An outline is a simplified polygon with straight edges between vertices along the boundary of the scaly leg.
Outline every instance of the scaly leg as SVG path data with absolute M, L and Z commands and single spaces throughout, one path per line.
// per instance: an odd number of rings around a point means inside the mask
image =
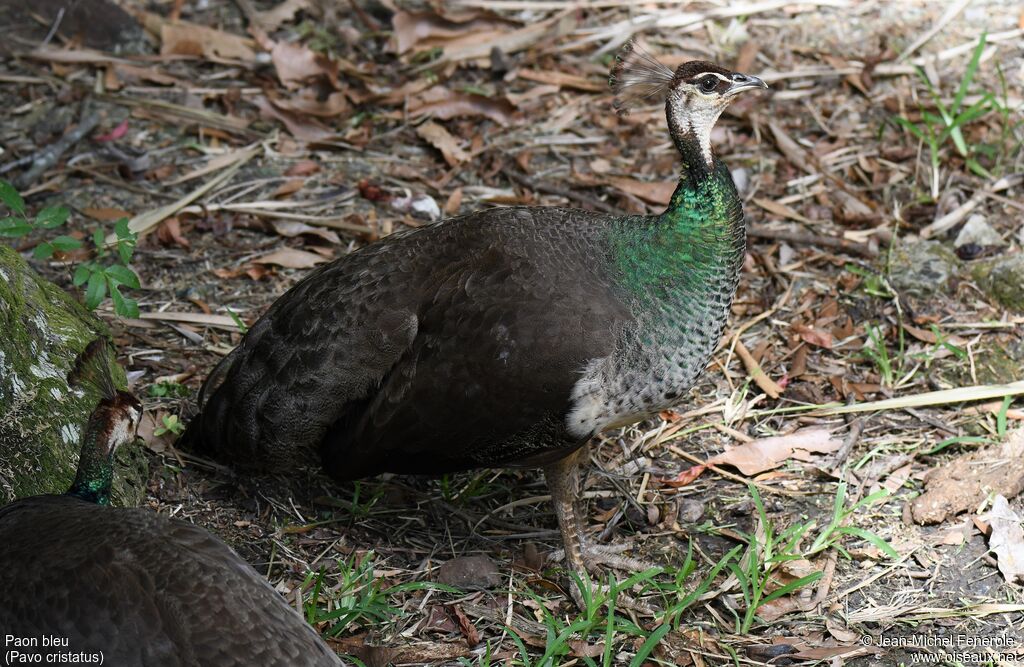
M 544 473 L 551 496 L 563 541 L 566 563 L 569 569 L 582 579 L 589 580 L 588 569 L 597 569 L 596 564 L 606 564 L 612 567 L 637 572 L 652 566 L 635 559 L 618 556 L 616 548 L 597 545 L 587 545 L 583 532 L 586 520 L 578 505 L 580 495 L 579 482 L 579 462 L 586 448 L 582 447 L 568 456 L 544 467 Z M 624 606 L 646 611 L 647 607 L 620 593 L 617 601 Z M 585 608 L 581 591 L 574 580 L 570 591 L 574 601 L 581 609 Z

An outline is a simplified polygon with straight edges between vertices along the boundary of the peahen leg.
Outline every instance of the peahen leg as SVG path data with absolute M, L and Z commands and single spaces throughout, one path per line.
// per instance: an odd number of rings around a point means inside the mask
M 578 576 L 589 581 L 588 570 L 598 570 L 597 565 L 603 564 L 615 568 L 633 572 L 645 570 L 653 566 L 639 560 L 621 556 L 618 548 L 587 544 L 584 534 L 586 519 L 579 507 L 579 463 L 585 451 L 585 447 L 564 458 L 545 467 L 544 471 L 562 536 L 567 567 Z M 574 579 L 570 591 L 574 601 L 581 609 L 585 607 L 581 592 Z M 642 609 L 646 607 L 621 593 L 617 601 L 622 605 Z

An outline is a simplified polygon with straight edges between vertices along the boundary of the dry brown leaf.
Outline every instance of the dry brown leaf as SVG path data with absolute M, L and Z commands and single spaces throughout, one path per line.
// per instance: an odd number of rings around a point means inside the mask
M 828 331 L 817 328 L 813 325 L 806 325 L 797 323 L 792 325 L 792 329 L 799 335 L 801 339 L 810 344 L 827 349 L 831 349 L 833 342 L 832 334 Z
M 161 222 L 157 229 L 157 236 L 161 243 L 167 245 L 176 244 L 186 249 L 190 248 L 190 242 L 182 234 L 180 226 L 180 222 L 177 217 L 170 217 Z
M 608 83 L 588 79 L 584 77 L 553 70 L 532 70 L 522 69 L 516 73 L 519 78 L 545 84 L 571 88 L 591 92 L 605 92 Z
M 256 58 L 253 40 L 197 24 L 164 22 L 160 30 L 162 55 L 186 55 L 214 59 L 221 59 L 251 62 Z
M 425 49 L 450 43 L 462 44 L 491 41 L 508 30 L 511 23 L 500 18 L 476 13 L 459 16 L 450 14 L 443 17 L 431 11 L 412 12 L 400 11 L 393 14 L 392 21 L 395 52 L 402 55 L 415 47 Z
M 458 627 L 466 642 L 469 648 L 475 647 L 480 641 L 480 637 L 479 633 L 472 622 L 458 604 L 454 604 L 450 607 L 458 623 Z
M 731 449 L 708 460 L 708 464 L 720 465 L 725 464 L 732 465 L 748 476 L 754 475 L 777 467 L 788 459 L 810 460 L 812 453 L 830 453 L 838 450 L 842 444 L 841 440 L 833 438 L 828 430 L 820 428 L 804 428 L 787 435 L 760 439 Z
M 259 257 L 253 260 L 254 263 L 267 265 L 271 264 L 287 268 L 300 269 L 305 269 L 312 268 L 318 264 L 326 262 L 325 258 L 318 254 L 293 248 L 287 247 L 267 254 Z
M 333 132 L 321 123 L 315 120 L 290 111 L 280 109 L 265 97 L 256 97 L 252 101 L 259 109 L 263 118 L 279 120 L 295 138 L 301 141 L 311 142 L 322 141 L 334 136 Z
M 301 176 L 307 176 L 319 172 L 321 168 L 318 162 L 311 160 L 301 160 L 292 165 L 285 173 L 286 176 L 294 177 Z
M 270 196 L 275 199 L 288 197 L 302 189 L 305 183 L 305 180 L 300 178 L 295 178 L 284 181 Z
M 293 237 L 302 235 L 319 237 L 332 244 L 341 244 L 340 238 L 336 232 L 332 230 L 319 227 L 314 227 L 302 222 L 290 220 L 271 220 L 270 224 L 276 233 L 285 237 Z
M 296 13 L 310 8 L 310 0 L 286 0 L 266 11 L 256 12 L 256 20 L 264 31 L 268 32 L 272 32 L 285 23 L 294 19 Z
M 318 96 L 315 90 L 308 88 L 297 92 L 294 96 L 287 98 L 272 97 L 271 102 L 279 109 L 299 114 L 305 114 L 322 118 L 329 118 L 341 115 L 349 111 L 350 107 L 343 93 L 339 92 L 332 93 L 322 100 Z
M 505 98 L 490 98 L 475 94 L 455 93 L 441 86 L 437 86 L 410 100 L 409 111 L 412 116 L 431 115 L 445 120 L 457 117 L 485 117 L 503 126 L 508 126 L 515 120 L 516 108 Z
M 650 203 L 660 205 L 667 205 L 670 201 L 676 186 L 674 182 L 647 182 L 627 177 L 619 177 L 615 176 L 607 178 L 607 184 Z
M 110 222 L 117 221 L 123 218 L 131 218 L 133 214 L 123 210 L 115 208 L 98 207 L 98 208 L 85 207 L 81 210 L 83 214 L 98 221 L 105 222 Z
M 331 83 L 335 89 L 339 88 L 337 77 L 337 64 L 322 55 L 318 54 L 302 44 L 296 43 L 276 42 L 271 51 L 271 58 L 280 81 L 287 88 L 294 90 L 311 81 L 322 77 Z
M 469 159 L 471 155 L 462 149 L 457 139 L 442 126 L 432 121 L 428 121 L 417 128 L 417 134 L 440 151 L 448 164 L 453 167 Z

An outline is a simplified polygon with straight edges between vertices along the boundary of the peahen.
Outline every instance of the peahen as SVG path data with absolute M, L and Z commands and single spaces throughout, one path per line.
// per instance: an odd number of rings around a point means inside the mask
M 39 662 L 66 664 L 101 664 L 132 666 L 177 667 L 204 665 L 288 667 L 342 665 L 340 659 L 270 585 L 224 543 L 201 528 L 142 510 L 109 507 L 115 450 L 134 441 L 143 407 L 132 394 L 116 390 L 110 376 L 105 341 L 94 341 L 80 357 L 70 379 L 98 387 L 103 397 L 92 413 L 82 439 L 81 456 L 75 481 L 65 495 L 27 497 L 0 508 L 0 630 L 8 639 L 5 651 L 16 649 L 23 655 L 40 656 Z M 45 646 L 43 637 L 58 637 L 58 644 Z
M 544 467 L 571 568 L 582 576 L 586 565 L 603 559 L 583 542 L 584 517 L 576 508 L 580 449 L 595 433 L 643 419 L 679 402 L 705 366 L 721 336 L 735 292 L 746 246 L 742 207 L 728 168 L 711 154 L 710 135 L 717 118 L 739 92 L 766 87 L 762 80 L 697 60 L 672 71 L 629 43 L 618 56 L 611 78 L 620 108 L 638 99 L 665 99 L 668 129 L 684 163 L 678 185 L 664 214 L 649 216 L 616 216 L 573 209 L 512 207 L 485 210 L 386 238 L 314 271 L 275 302 L 204 382 L 200 414 L 191 422 L 183 442 L 197 450 L 241 465 L 286 466 L 306 451 L 317 451 L 327 472 L 341 481 L 383 473 L 435 474 L 484 467 Z

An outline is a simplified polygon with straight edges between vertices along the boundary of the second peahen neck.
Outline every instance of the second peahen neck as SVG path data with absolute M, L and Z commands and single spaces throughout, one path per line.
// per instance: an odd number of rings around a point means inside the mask
M 76 477 L 66 495 L 72 496 L 101 505 L 109 505 L 113 476 L 114 447 L 110 440 L 113 436 L 110 432 L 110 421 L 106 418 L 105 411 L 97 409 L 90 418 L 84 435 Z

